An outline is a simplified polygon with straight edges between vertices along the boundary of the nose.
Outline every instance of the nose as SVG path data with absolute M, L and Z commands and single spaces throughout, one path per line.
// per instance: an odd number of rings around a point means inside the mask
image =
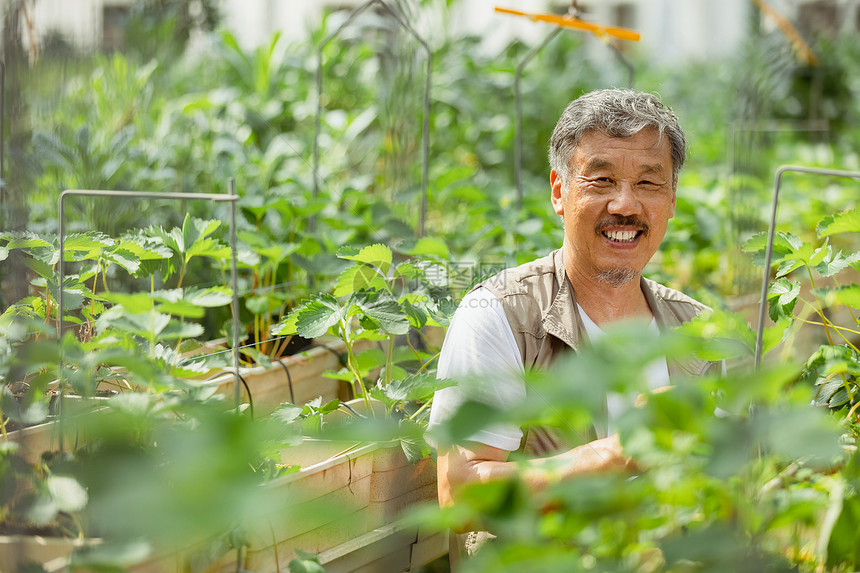
M 627 216 L 641 213 L 642 205 L 631 183 L 625 182 L 620 182 L 607 207 L 609 213 Z

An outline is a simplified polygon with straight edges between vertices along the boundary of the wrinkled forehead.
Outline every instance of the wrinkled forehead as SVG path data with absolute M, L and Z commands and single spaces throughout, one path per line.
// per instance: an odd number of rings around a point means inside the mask
M 655 128 L 645 128 L 630 136 L 618 137 L 599 130 L 591 130 L 585 133 L 575 147 L 569 162 L 569 167 L 592 170 L 634 166 L 638 170 L 667 175 L 672 173 L 673 163 L 670 144 L 667 137 L 662 137 Z

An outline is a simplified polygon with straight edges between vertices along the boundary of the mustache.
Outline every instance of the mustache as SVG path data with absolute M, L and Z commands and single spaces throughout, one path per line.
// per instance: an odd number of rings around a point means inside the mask
M 608 215 L 598 220 L 595 224 L 595 231 L 599 234 L 604 230 L 611 227 L 617 226 L 632 227 L 637 228 L 643 232 L 643 234 L 648 234 L 649 230 L 649 225 L 644 221 L 635 216 Z

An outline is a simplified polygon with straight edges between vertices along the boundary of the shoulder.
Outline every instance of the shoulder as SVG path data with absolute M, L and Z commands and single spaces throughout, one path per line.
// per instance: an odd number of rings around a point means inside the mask
M 699 315 L 703 312 L 710 309 L 710 307 L 675 289 L 673 289 L 649 279 L 643 279 L 643 283 L 648 289 L 660 308 L 659 310 L 664 312 L 668 311 L 681 322 L 686 322 Z
M 500 298 L 513 295 L 530 293 L 532 284 L 546 279 L 548 275 L 555 275 L 554 252 L 548 255 L 515 267 L 507 268 L 486 280 L 481 284 Z

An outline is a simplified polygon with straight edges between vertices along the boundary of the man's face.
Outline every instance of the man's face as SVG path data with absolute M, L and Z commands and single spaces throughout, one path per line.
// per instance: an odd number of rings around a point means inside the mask
M 674 214 L 675 196 L 670 145 L 666 136 L 659 143 L 656 130 L 646 128 L 630 138 L 615 138 L 596 131 L 588 132 L 582 137 L 570 161 L 567 190 L 556 172 L 551 173 L 552 201 L 555 212 L 563 216 L 566 245 L 566 268 L 589 278 L 615 286 L 622 286 L 639 275 L 658 248 L 665 234 L 668 221 Z

